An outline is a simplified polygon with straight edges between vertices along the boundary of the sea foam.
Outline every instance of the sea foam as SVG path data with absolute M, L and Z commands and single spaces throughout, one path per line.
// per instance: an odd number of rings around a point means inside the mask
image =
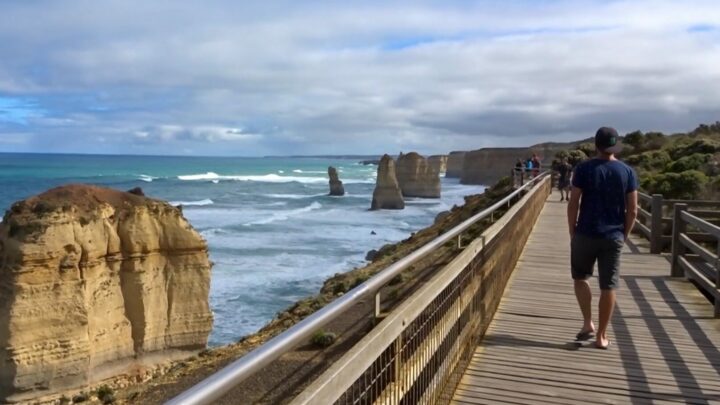
M 209 199 L 202 199 L 204 200 L 194 201 L 171 201 L 170 204 L 176 206 L 180 205 L 185 206 L 203 206 L 210 205 L 214 204 L 213 200 Z
M 255 175 L 222 175 L 212 172 L 208 172 L 203 174 L 180 175 L 177 179 L 184 181 L 216 181 L 220 180 L 243 181 L 273 183 L 283 183 L 296 182 L 306 184 L 317 184 L 326 183 L 330 180 L 326 177 L 286 176 L 281 176 L 277 174 Z M 367 184 L 376 182 L 374 179 L 344 179 L 343 183 L 347 184 L 358 183 Z

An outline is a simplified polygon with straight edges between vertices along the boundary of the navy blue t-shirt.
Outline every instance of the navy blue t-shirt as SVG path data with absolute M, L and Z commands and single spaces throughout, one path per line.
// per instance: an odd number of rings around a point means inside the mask
M 576 233 L 592 237 L 610 239 L 623 239 L 626 207 L 626 194 L 638 190 L 638 182 L 637 177 L 633 169 L 621 161 L 615 160 L 592 159 L 581 163 L 576 167 L 573 178 L 572 185 L 582 190 L 580 212 L 576 229 Z

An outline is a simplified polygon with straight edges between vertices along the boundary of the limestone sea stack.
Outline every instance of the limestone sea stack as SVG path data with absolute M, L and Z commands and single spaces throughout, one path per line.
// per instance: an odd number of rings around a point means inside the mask
M 184 356 L 205 347 L 213 321 L 208 301 L 211 267 L 206 243 L 181 214 L 180 210 L 164 202 L 125 192 L 85 185 L 70 185 L 53 189 L 40 195 L 14 204 L 0 223 L 0 401 L 21 401 L 85 385 L 125 371 L 141 362 L 146 364 Z
M 444 176 L 447 178 L 460 178 L 462 173 L 465 156 L 466 152 L 460 151 L 453 151 L 448 155 L 446 175 Z
M 441 193 L 439 171 L 423 157 L 414 151 L 407 154 L 400 154 L 397 162 L 396 175 L 403 197 L 439 198 Z
M 447 167 L 448 155 L 432 155 L 428 157 L 429 164 L 439 173 L 444 173 L 447 171 Z
M 376 188 L 373 193 L 373 197 L 371 205 L 371 210 L 386 209 L 403 209 L 405 205 L 399 185 L 396 176 L 395 163 L 391 157 L 386 154 L 381 159 L 378 165 Z
M 337 171 L 334 167 L 330 166 L 328 169 L 329 183 L 330 191 L 329 195 L 334 196 L 343 196 L 345 193 L 343 185 L 338 176 Z

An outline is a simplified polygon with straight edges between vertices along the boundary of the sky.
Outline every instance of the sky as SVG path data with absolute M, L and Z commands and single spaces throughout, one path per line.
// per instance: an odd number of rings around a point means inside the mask
M 720 120 L 720 7 L 716 1 L 576 1 L 532 0 L 474 1 L 276 1 L 64 0 L 0 0 L 0 152 L 17 152 L 257 156 L 270 155 L 371 154 L 416 151 L 426 154 L 498 146 L 527 146 L 538 142 L 575 140 L 590 137 L 599 126 L 612 125 L 622 133 L 638 130 L 685 131 Z

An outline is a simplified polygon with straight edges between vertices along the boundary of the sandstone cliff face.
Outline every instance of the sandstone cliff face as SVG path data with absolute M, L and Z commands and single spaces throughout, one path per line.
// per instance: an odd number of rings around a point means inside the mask
M 206 243 L 182 216 L 180 210 L 166 203 L 127 193 L 92 186 L 74 185 L 53 189 L 39 196 L 14 204 L 0 223 L 0 398 L 10 401 L 21 400 L 91 383 L 122 371 L 134 361 L 153 358 L 160 360 L 160 354 L 204 348 L 213 322 L 208 302 L 210 267 Z
M 379 163 L 378 167 L 376 187 L 373 193 L 373 199 L 371 205 L 371 210 L 384 209 L 403 209 L 405 205 L 396 176 L 395 164 L 392 158 L 386 154 L 382 158 Z
M 463 168 L 463 164 L 466 152 L 458 151 L 453 151 L 448 155 L 446 175 L 447 178 L 460 178 L 462 173 Z
M 413 152 L 406 154 L 400 154 L 397 161 L 396 172 L 397 179 L 403 196 L 408 197 L 439 198 L 441 193 L 439 173 L 426 159 L 417 153 Z
M 535 153 L 540 157 L 541 161 L 550 161 L 558 151 L 566 147 L 565 144 L 544 144 L 526 148 L 486 148 L 473 151 L 466 153 L 460 182 L 463 184 L 479 184 L 488 185 L 493 184 L 502 177 L 510 175 L 511 170 L 515 165 L 518 159 L 524 161 Z
M 447 171 L 447 167 L 448 155 L 432 155 L 428 157 L 428 162 L 434 170 L 440 173 L 444 173 Z
M 330 166 L 328 169 L 329 183 L 330 191 L 329 195 L 334 196 L 343 196 L 345 193 L 343 185 L 338 176 L 337 171 L 334 167 Z

